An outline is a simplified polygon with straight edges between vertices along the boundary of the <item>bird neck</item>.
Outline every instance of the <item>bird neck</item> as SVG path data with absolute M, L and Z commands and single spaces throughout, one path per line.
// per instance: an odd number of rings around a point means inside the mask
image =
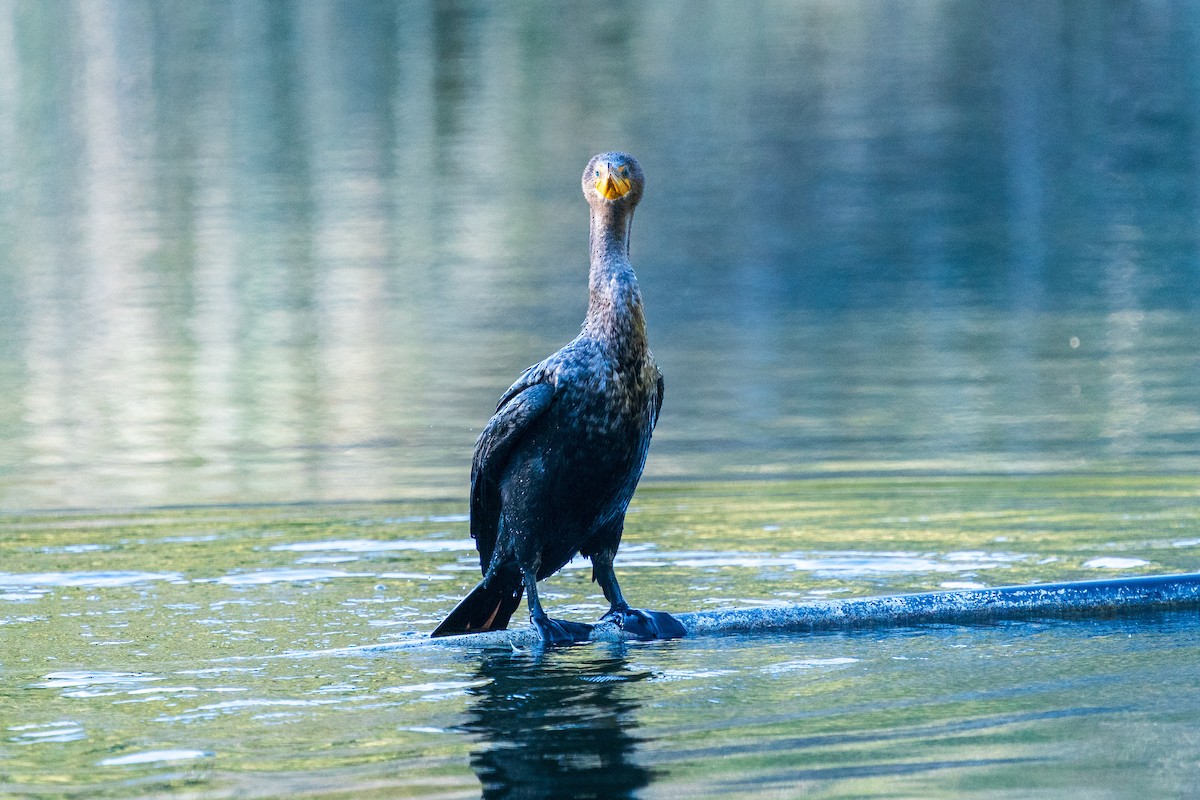
M 589 296 L 589 307 L 583 331 L 622 350 L 628 350 L 627 355 L 636 356 L 643 354 L 646 348 L 645 322 L 640 291 L 637 279 L 629 260 L 629 236 L 632 218 L 632 209 L 616 209 L 611 206 L 600 210 L 593 209 L 591 214 Z

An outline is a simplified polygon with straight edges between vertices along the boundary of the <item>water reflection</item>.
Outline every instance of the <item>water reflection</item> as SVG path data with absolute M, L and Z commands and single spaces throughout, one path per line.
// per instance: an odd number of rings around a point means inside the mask
M 478 745 L 471 754 L 471 766 L 479 777 L 485 798 L 633 798 L 637 790 L 649 784 L 654 772 L 637 764 L 636 704 L 626 684 L 649 677 L 649 673 L 632 673 L 619 646 L 602 655 L 592 651 L 584 658 L 553 652 L 490 653 L 483 655 L 477 676 L 488 682 L 470 691 L 474 696 L 462 729 L 478 738 Z
M 647 476 L 882 469 L 957 470 L 1102 468 L 1136 461 L 1185 470 L 1200 450 L 1195 428 L 1200 292 L 1196 136 L 1200 115 L 1196 65 L 1200 7 L 1182 2 L 1133 2 L 1100 10 L 1069 3 L 870 3 L 785 2 L 541 7 L 480 2 L 130 3 L 0 3 L 0 503 L 9 507 L 463 495 L 473 435 L 513 374 L 573 336 L 584 309 L 586 210 L 575 178 L 590 153 L 616 146 L 636 152 L 651 177 L 632 240 L 668 398 Z

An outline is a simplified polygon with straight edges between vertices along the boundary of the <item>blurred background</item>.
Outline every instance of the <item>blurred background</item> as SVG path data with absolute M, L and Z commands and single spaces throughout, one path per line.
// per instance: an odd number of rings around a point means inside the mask
M 0 509 L 422 498 L 464 500 L 473 439 L 513 377 L 575 335 L 586 305 L 587 214 L 578 175 L 593 152 L 623 148 L 641 159 L 649 184 L 634 225 L 632 256 L 642 282 L 653 348 L 667 378 L 666 402 L 646 473 L 649 481 L 885 473 L 1192 472 L 1200 441 L 1200 5 L 1181 2 L 655 2 L 571 3 L 0 0 Z

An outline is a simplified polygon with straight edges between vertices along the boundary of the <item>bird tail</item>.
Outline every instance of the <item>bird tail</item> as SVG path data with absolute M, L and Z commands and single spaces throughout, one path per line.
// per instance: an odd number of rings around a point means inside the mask
M 491 582 L 482 581 L 457 605 L 432 633 L 431 637 L 478 633 L 488 631 L 506 629 L 511 617 L 520 604 L 524 588 L 519 581 L 514 585 L 497 575 Z

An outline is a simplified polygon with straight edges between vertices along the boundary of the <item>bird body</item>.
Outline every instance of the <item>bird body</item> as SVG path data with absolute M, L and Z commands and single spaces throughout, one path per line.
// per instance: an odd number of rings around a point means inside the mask
M 533 622 L 547 642 L 563 642 L 584 639 L 591 626 L 549 619 L 540 607 L 535 583 L 554 574 L 579 552 L 593 560 L 593 575 L 612 605 L 608 616 L 645 638 L 683 635 L 682 627 L 666 614 L 630 610 L 621 595 L 611 566 L 621 539 L 625 514 L 642 472 L 663 399 L 663 379 L 648 347 L 641 293 L 627 253 L 630 223 L 645 180 L 635 159 L 619 152 L 595 156 L 584 173 L 583 188 L 591 206 L 589 309 L 579 336 L 556 353 L 527 369 L 502 396 L 495 413 L 477 440 L 471 474 L 471 532 L 478 547 L 484 579 L 434 632 L 435 636 L 505 628 L 525 589 Z
M 539 581 L 561 569 L 578 551 L 590 556 L 592 550 L 610 544 L 602 540 L 616 527 L 613 551 L 619 541 L 620 526 L 644 465 L 657 412 L 658 371 L 649 355 L 639 364 L 631 364 L 629 372 L 614 367 L 598 342 L 582 337 L 527 372 L 516 386 L 552 387 L 546 407 L 527 429 L 508 457 L 497 482 L 492 482 L 488 463 L 479 463 L 474 473 L 481 513 L 473 515 L 472 529 L 488 564 L 496 559 L 496 546 L 488 556 L 483 545 L 494 537 L 503 558 L 518 556 L 523 562 L 535 564 Z M 498 519 L 493 520 L 487 500 L 481 495 L 493 492 L 499 495 Z

